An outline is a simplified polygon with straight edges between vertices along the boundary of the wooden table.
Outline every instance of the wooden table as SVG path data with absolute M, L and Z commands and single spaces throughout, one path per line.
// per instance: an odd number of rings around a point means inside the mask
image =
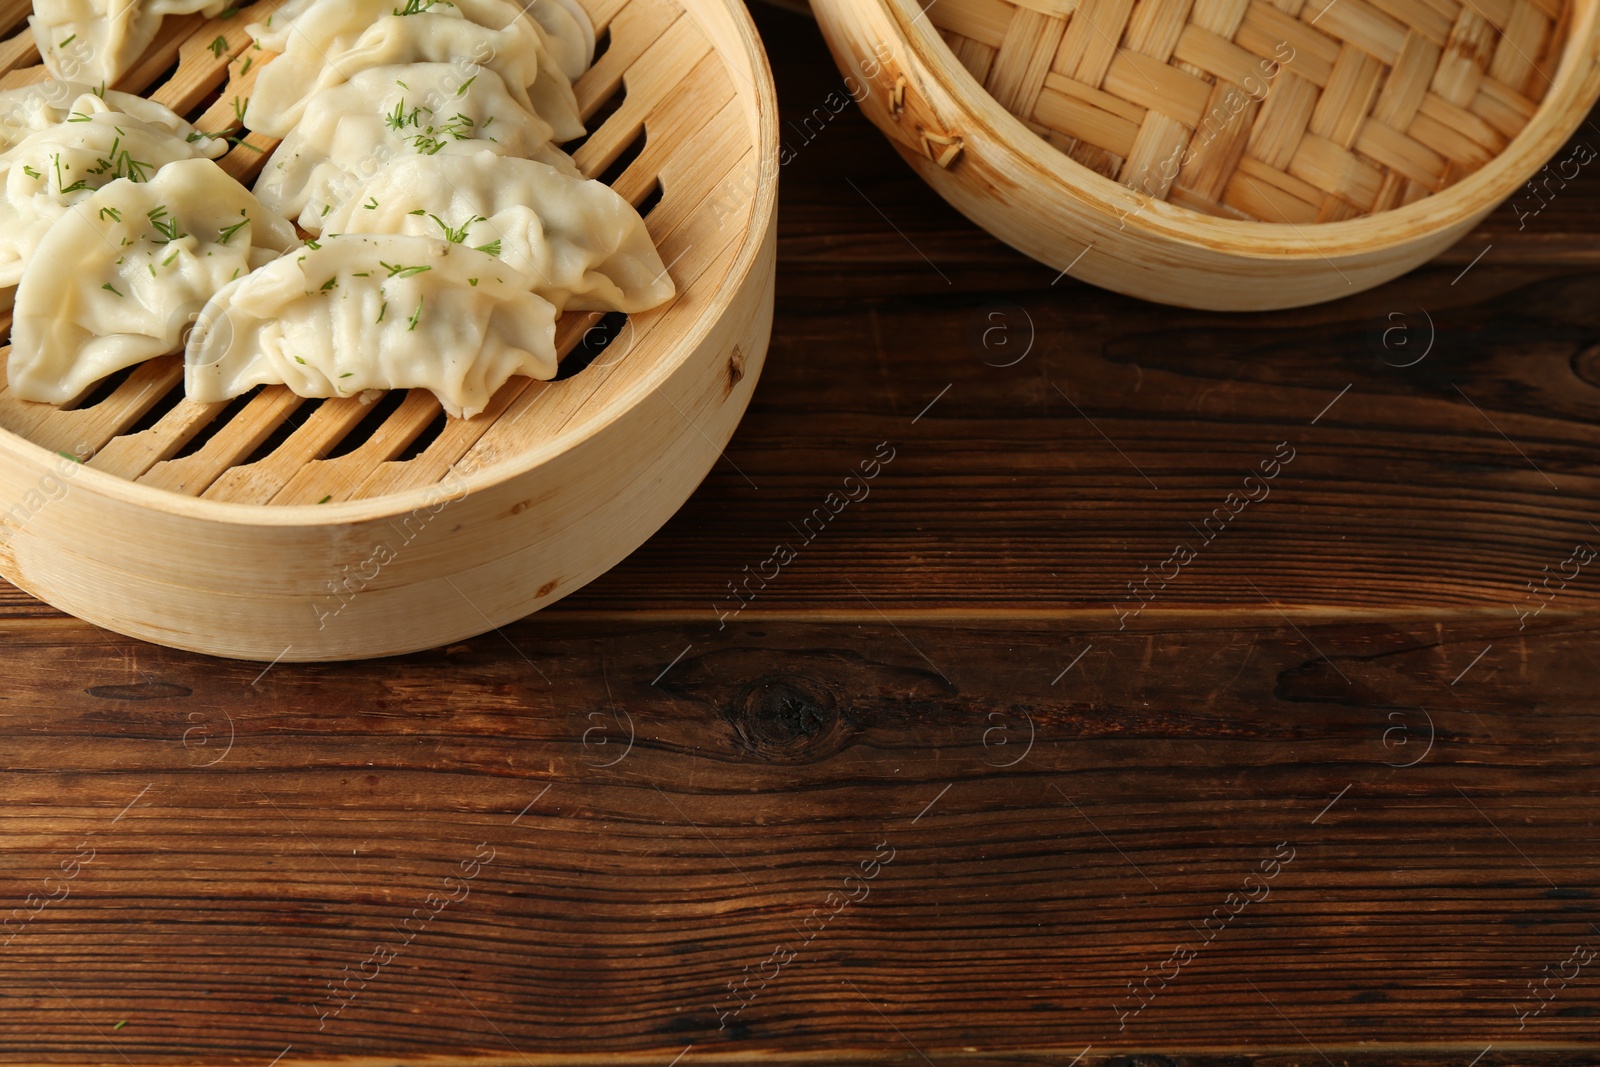
M 0 935 L 0 1060 L 9 1063 L 694 1063 L 766 1060 L 1062 1064 L 1579 1063 L 1600 1057 L 1600 718 L 1596 718 L 1600 522 L 1600 177 L 1586 172 L 1522 224 L 1508 207 L 1440 261 L 1389 286 L 1324 307 L 1248 318 L 1156 308 L 1059 278 L 975 230 L 924 188 L 853 108 L 831 112 L 837 77 L 814 27 L 796 15 L 760 10 L 788 120 L 777 327 L 764 381 L 727 455 L 677 519 L 617 570 L 542 615 L 473 641 L 401 660 L 339 666 L 229 664 L 129 641 L 60 615 L 9 589 L 0 598 L 5 670 L 0 889 L 11 917 Z

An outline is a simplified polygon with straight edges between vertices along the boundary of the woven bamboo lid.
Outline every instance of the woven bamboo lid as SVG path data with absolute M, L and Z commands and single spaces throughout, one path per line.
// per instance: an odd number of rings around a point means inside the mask
M 1001 105 L 1077 162 L 1145 194 L 1212 215 L 1298 224 L 1341 220 L 1398 207 L 1448 187 L 1493 159 L 1527 124 L 1552 82 L 1570 18 L 1569 0 L 1081 0 L 924 0 L 923 9 L 962 63 Z
M 1461 239 L 1503 200 L 1551 181 L 1570 181 L 1596 154 L 1585 142 L 1554 158 L 1600 98 L 1600 0 L 809 0 L 854 100 L 917 172 L 955 207 L 1010 245 L 1074 278 L 1146 299 L 1220 311 L 1293 307 L 1350 295 L 1405 273 Z

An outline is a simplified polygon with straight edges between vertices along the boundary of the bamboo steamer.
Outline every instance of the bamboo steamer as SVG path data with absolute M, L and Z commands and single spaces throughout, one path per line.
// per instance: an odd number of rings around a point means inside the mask
M 267 662 L 358 659 L 425 649 L 486 632 L 558 600 L 612 567 L 667 521 L 710 470 L 747 406 L 768 349 L 773 307 L 777 133 L 771 73 L 746 10 L 738 0 L 582 0 L 601 36 L 601 55 L 575 88 L 591 134 L 574 153 L 580 167 L 640 206 L 679 290 L 671 304 L 620 322 L 569 312 L 558 325 L 558 348 L 592 363 L 549 383 L 513 378 L 478 418 L 447 419 L 430 393 L 418 389 L 365 405 L 357 398 L 302 401 L 281 387 L 266 387 L 230 404 L 197 405 L 183 397 L 181 358 L 168 356 L 112 380 L 67 410 L 19 401 L 0 389 L 0 573 L 33 596 L 110 630 L 179 648 Z M 236 108 L 269 55 L 253 48 L 243 26 L 273 9 L 269 0 L 224 19 L 171 18 L 141 63 L 116 88 L 143 92 L 178 65 L 151 95 L 210 131 L 239 131 Z M 4 45 L 5 88 L 45 78 L 25 28 Z M 253 177 L 276 142 L 253 133 L 221 162 L 243 180 Z M 18 24 L 27 5 L 6 4 L 3 12 Z
M 1581 124 L 1600 93 L 1596 0 L 920 0 L 813 0 L 813 8 L 853 96 L 930 185 L 968 217 L 1025 253 L 1065 273 L 1115 291 L 1166 303 L 1215 310 L 1255 310 L 1299 306 L 1349 295 L 1391 279 L 1450 246 L 1539 171 Z M 1539 176 L 1546 198 L 1595 155 L 1586 144 Z

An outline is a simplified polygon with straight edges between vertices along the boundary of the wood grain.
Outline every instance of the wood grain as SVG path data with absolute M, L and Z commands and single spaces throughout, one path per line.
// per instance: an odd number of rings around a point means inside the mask
M 1219 1067 L 1360 1064 L 1498 1067 L 1595 1063 L 1600 974 L 1590 964 L 1519 1030 L 1535 983 L 1600 941 L 1594 568 L 1518 629 L 1526 582 L 1558 569 L 1594 514 L 1595 280 L 1600 191 L 1585 173 L 1521 231 L 1507 210 L 1440 262 L 1378 292 L 1310 312 L 1221 317 L 1146 306 L 1053 276 L 959 219 L 846 107 L 803 144 L 798 128 L 839 84 L 814 29 L 794 16 L 759 10 L 795 152 L 783 172 L 778 320 L 764 377 L 736 438 L 685 511 L 618 569 L 552 610 L 467 643 L 400 659 L 334 667 L 227 663 L 129 641 L 54 613 L 10 589 L 0 598 L 6 774 L 0 778 L 0 922 L 88 845 L 68 892 L 0 947 L 0 1063 L 415 1064 L 854 1062 Z M 1113 604 L 1285 438 L 1298 455 L 1146 610 L 1119 627 Z M 758 567 L 885 440 L 896 456 L 736 617 L 726 585 Z M 1206 921 L 1283 842 L 1295 858 L 1202 949 Z M 1432 315 L 1438 340 L 1427 359 L 1381 343 L 1392 310 Z M 319 1032 L 328 983 L 361 972 L 381 942 L 399 953 Z M 1040 324 L 1036 349 L 1020 362 L 982 331 L 1021 306 Z M 407 945 L 400 924 L 432 894 L 455 894 L 480 843 L 495 856 Z M 1179 944 L 1196 953 L 1138 1015 L 1126 983 L 1166 971 Z M 741 1012 L 727 984 L 772 969 L 778 945 L 796 953 Z M 812 937 L 826 910 L 890 848 L 894 857 Z M 1517 445 L 1508 445 L 1452 386 L 1458 385 Z
M 899 1060 L 908 1041 L 927 1054 L 1175 1050 L 1351 1051 L 1361 1042 L 1536 1050 L 1592 1039 L 1597 986 L 1577 980 L 1520 1033 L 1512 1006 L 1543 967 L 1596 940 L 1599 731 L 1570 707 L 1598 684 L 1594 625 L 1353 625 L 1171 626 L 1119 635 L 1043 626 L 792 625 L 781 628 L 585 625 L 550 615 L 445 651 L 388 663 L 337 667 L 214 665 L 77 630 L 16 636 L 10 656 L 40 669 L 7 693 L 8 805 L 0 820 L 9 894 L 30 892 L 82 842 L 95 851 L 62 901 L 19 930 L 6 949 L 3 1060 L 109 1060 L 109 1052 L 252 1063 L 292 1046 L 292 1059 L 528 1053 L 543 1062 L 597 1051 L 664 1063 L 692 1042 L 695 1055 L 799 1053 Z M 1133 1005 L 1125 985 L 1160 967 L 1275 851 L 1292 858 L 1120 1034 L 1116 1006 Z M 318 1003 L 382 942 L 399 951 L 319 1033 Z M 727 989 L 782 946 L 797 953 L 740 1013 Z M 395 927 L 431 893 L 457 892 L 468 890 L 404 945 Z M 445 882 L 480 846 L 492 860 L 466 882 Z M 861 863 L 893 854 L 863 881 Z

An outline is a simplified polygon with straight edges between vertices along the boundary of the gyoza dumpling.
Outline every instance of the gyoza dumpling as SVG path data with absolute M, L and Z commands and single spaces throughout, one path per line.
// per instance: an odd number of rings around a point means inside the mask
M 451 95 L 485 69 L 499 74 L 513 99 L 551 124 L 555 141 L 568 141 L 585 133 L 571 85 L 545 48 L 544 38 L 533 21 L 517 16 L 502 28 L 481 25 L 468 19 L 453 5 L 438 4 L 424 13 L 400 15 L 392 0 L 344 0 L 314 5 L 293 23 L 292 32 L 283 32 L 286 51 L 262 69 L 243 120 L 249 128 L 276 137 L 286 136 L 300 119 L 309 97 L 371 68 L 417 62 L 448 62 L 457 68 L 441 90 Z M 420 101 L 437 111 L 447 106 L 447 98 Z
M 219 156 L 228 148 L 224 141 L 205 138 L 191 125 L 160 102 L 113 90 L 103 90 L 79 83 L 52 79 L 30 85 L 0 91 L 0 152 L 8 149 L 29 134 L 68 121 L 70 117 L 108 110 L 117 111 L 153 125 L 165 128 L 181 137 L 204 140 L 208 155 Z
M 247 31 L 264 50 L 282 53 L 287 51 L 289 38 L 328 13 L 328 8 L 349 8 L 368 24 L 386 13 L 405 16 L 429 13 L 447 13 L 453 10 L 461 16 L 484 26 L 501 29 L 522 17 L 526 8 L 544 0 L 385 0 L 289 0 L 277 9 L 265 23 L 254 22 L 246 26 Z
M 447 13 L 453 9 L 470 21 L 494 29 L 505 28 L 520 17 L 532 17 L 557 65 L 569 81 L 575 81 L 592 64 L 597 35 L 580 0 L 406 0 L 398 4 L 393 0 L 383 3 L 372 0 L 287 0 L 266 23 L 251 23 L 246 29 L 264 50 L 286 53 L 289 38 L 320 9 L 334 7 L 353 9 L 368 24 L 383 14 L 407 15 Z
M 337 236 L 282 258 L 222 289 L 200 315 L 207 328 L 192 335 L 186 353 L 186 392 L 191 401 L 210 402 L 232 398 L 259 384 L 283 384 L 305 397 L 347 396 L 371 389 L 428 388 L 449 414 L 466 417 L 480 413 L 498 388 L 514 374 L 549 380 L 555 375 L 554 306 L 530 291 L 531 281 L 500 260 L 472 248 L 419 236 Z
M 154 39 L 165 16 L 201 12 L 213 18 L 227 8 L 229 0 L 35 0 L 29 22 L 43 62 L 56 78 L 112 85 L 129 69 Z
M 17 290 L 7 373 L 12 394 L 26 400 L 63 404 L 113 372 L 182 348 L 185 329 L 218 289 L 299 245 L 291 224 L 267 212 L 247 189 L 208 159 L 171 162 L 146 182 L 114 180 L 65 214 L 46 233 Z
M 570 82 L 574 82 L 592 65 L 596 39 L 593 25 L 583 7 L 575 0 L 531 0 L 524 9 L 544 29 L 549 49 Z
M 76 111 L 67 121 L 31 134 L 0 155 L 0 289 L 16 285 L 31 254 L 52 223 L 99 188 L 119 178 L 147 182 L 162 167 L 175 161 L 216 155 L 221 142 L 197 136 L 193 142 L 164 128 L 119 112 L 104 110 L 91 113 Z M 97 97 L 80 98 L 75 108 Z
M 440 237 L 490 251 L 534 279 L 534 290 L 561 309 L 608 310 L 636 313 L 656 306 L 673 297 L 675 287 L 640 216 L 628 202 L 602 182 L 571 177 L 541 163 L 480 152 L 470 155 L 416 157 L 400 160 L 357 187 L 351 197 L 322 221 L 327 233 L 400 233 Z
M 372 68 L 357 74 L 347 82 L 319 92 L 307 102 L 301 121 L 278 146 L 256 183 L 254 192 L 269 208 L 315 231 L 318 218 L 343 201 L 356 181 L 377 172 L 396 158 L 487 150 L 506 155 L 541 158 L 564 154 L 550 144 L 551 126 L 514 101 L 499 75 L 485 69 L 469 81 L 463 81 L 453 63 L 419 63 Z

